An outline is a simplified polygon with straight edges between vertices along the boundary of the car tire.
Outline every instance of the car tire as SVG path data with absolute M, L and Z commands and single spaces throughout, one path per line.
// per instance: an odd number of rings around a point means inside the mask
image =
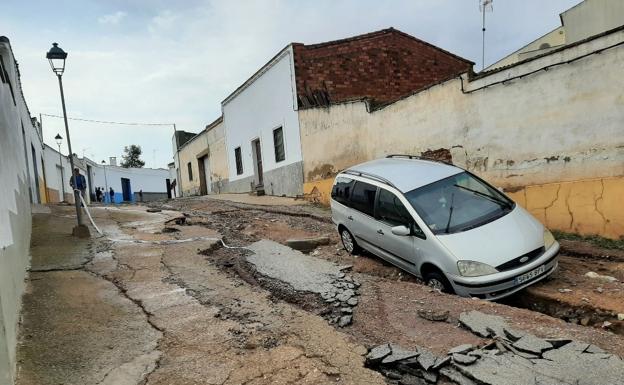
M 433 271 L 428 273 L 424 276 L 424 280 L 426 285 L 432 288 L 440 291 L 444 293 L 453 294 L 454 292 L 452 286 L 446 277 L 441 272 Z
M 349 254 L 354 255 L 358 255 L 361 250 L 352 234 L 351 234 L 349 230 L 343 227 L 339 232 L 342 243 L 344 248 Z

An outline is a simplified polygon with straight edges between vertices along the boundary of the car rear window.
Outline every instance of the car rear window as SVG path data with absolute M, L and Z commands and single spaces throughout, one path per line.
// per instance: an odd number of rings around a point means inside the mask
M 352 192 L 354 181 L 351 179 L 344 177 L 337 177 L 334 185 L 331 192 L 331 198 L 336 201 L 343 204 L 347 205 Z
M 363 213 L 368 215 L 373 216 L 374 210 L 375 197 L 377 189 L 377 187 L 373 185 L 360 181 L 356 181 L 353 190 L 350 200 L 349 205 L 353 208 Z

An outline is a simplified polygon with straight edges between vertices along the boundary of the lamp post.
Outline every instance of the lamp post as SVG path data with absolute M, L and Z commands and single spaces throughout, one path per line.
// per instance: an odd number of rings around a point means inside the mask
M 61 182 L 61 193 L 62 193 L 61 197 L 60 202 L 65 202 L 64 177 L 63 169 L 64 169 L 62 161 L 61 146 L 63 138 L 57 133 L 55 139 L 58 146 L 59 158 L 59 162 L 61 174 L 60 175 L 61 179 L 60 184 Z
M 106 196 L 109 196 L 107 180 L 106 167 L 106 163 L 103 159 L 101 162 L 103 164 L 105 180 L 105 185 L 104 198 L 104 202 L 106 202 Z
M 67 118 L 62 81 L 62 77 L 65 67 L 65 61 L 67 57 L 67 53 L 60 48 L 57 43 L 53 43 L 52 48 L 47 52 L 46 57 L 48 59 L 53 72 L 57 75 L 60 91 L 67 142 L 72 175 L 74 176 L 74 196 L 77 219 L 77 225 L 73 229 L 73 235 L 80 237 L 90 237 L 90 232 L 87 226 L 83 224 L 80 203 L 80 192 L 76 189 L 77 185 L 77 179 L 74 175 L 74 163 Z

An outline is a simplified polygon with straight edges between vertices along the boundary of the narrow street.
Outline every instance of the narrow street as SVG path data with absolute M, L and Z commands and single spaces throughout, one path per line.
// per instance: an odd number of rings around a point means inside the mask
M 616 314 L 624 312 L 622 301 L 607 301 L 621 296 L 622 282 L 599 282 L 581 275 L 582 268 L 600 272 L 603 264 L 621 281 L 622 262 L 564 257 L 560 273 L 552 280 L 501 304 L 437 293 L 372 255 L 348 256 L 342 248 L 325 209 L 278 199 L 266 205 L 198 197 L 151 205 L 150 212 L 146 206 L 93 207 L 92 214 L 105 235 L 81 241 L 68 235 L 73 224 L 72 206 L 54 206 L 33 216 L 32 265 L 25 297 L 18 357 L 18 384 L 324 384 L 328 383 L 361 384 L 399 383 L 387 371 L 365 368 L 366 353 L 374 346 L 389 343 L 411 349 L 425 349 L 438 356 L 445 356 L 450 349 L 463 344 L 483 347 L 491 341 L 459 326 L 460 314 L 474 310 L 502 317 L 510 327 L 544 338 L 582 341 L 618 356 L 624 356 L 624 336 Z M 305 255 L 283 246 L 288 239 L 328 237 L 330 241 Z M 539 299 L 543 302 L 539 310 L 547 313 L 554 308 L 584 309 L 584 313 L 557 315 L 571 323 L 526 308 Z M 603 296 L 587 294 L 602 286 Z M 437 383 L 454 383 L 442 374 Z M 591 320 L 580 322 L 585 314 L 592 314 Z M 602 325 L 603 319 L 611 320 L 608 327 Z M 323 276 L 335 277 L 323 283 Z M 315 275 L 305 280 L 311 269 Z

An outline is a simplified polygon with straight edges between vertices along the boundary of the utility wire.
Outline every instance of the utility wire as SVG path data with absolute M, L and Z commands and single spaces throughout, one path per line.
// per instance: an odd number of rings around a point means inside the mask
M 175 123 L 147 123 L 127 122 L 123 122 L 105 121 L 89 119 L 77 118 L 68 117 L 67 119 L 70 120 L 81 121 L 93 123 L 106 124 L 126 125 L 135 126 L 173 126 Z M 50 114 L 45 114 L 43 113 L 39 115 L 45 116 L 59 118 L 63 119 L 63 116 Z

